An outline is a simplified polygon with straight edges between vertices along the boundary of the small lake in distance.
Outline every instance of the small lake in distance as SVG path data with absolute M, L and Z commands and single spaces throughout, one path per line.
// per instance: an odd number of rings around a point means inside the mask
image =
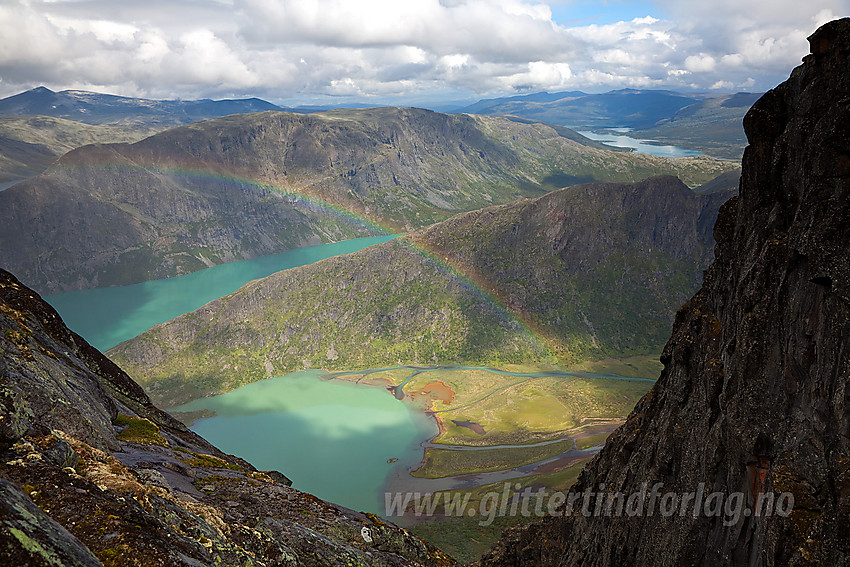
M 601 142 L 607 145 L 626 148 L 631 148 L 638 152 L 650 154 L 665 157 L 677 158 L 684 157 L 694 157 L 702 155 L 701 152 L 670 145 L 664 145 L 651 140 L 640 139 L 631 137 L 625 134 L 631 129 L 627 128 L 608 128 L 603 132 L 580 130 L 578 133 L 590 139 Z

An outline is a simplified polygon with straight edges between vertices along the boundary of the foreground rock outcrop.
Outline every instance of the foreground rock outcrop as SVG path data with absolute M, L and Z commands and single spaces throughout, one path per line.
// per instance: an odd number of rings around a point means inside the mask
M 587 517 L 580 513 L 564 518 L 553 518 L 508 532 L 481 565 L 627 566 L 632 565 L 846 565 L 850 559 L 850 334 L 850 86 L 850 18 L 826 24 L 810 37 L 811 52 L 786 82 L 764 95 L 746 116 L 745 127 L 750 144 L 745 153 L 740 195 L 722 208 L 715 230 L 717 259 L 707 273 L 703 287 L 678 313 L 672 336 L 662 356 L 666 368 L 659 380 L 580 478 L 575 489 L 631 494 L 663 482 L 662 493 L 682 494 L 698 491 L 702 482 L 707 493 L 742 494 L 747 506 L 738 514 L 681 514 L 626 517 Z M 788 515 L 754 512 L 760 494 L 793 494 L 794 507 Z
M 452 565 L 452 559 L 408 533 L 373 516 L 350 511 L 290 488 L 288 478 L 276 471 L 259 472 L 243 460 L 223 453 L 152 404 L 139 386 L 109 360 L 66 327 L 52 307 L 8 273 L 0 269 L 0 565 L 127 566 L 270 565 Z M 365 527 L 370 538 L 361 536 Z

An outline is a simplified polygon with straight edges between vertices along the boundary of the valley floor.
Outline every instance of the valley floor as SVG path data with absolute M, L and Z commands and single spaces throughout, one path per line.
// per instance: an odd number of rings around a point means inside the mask
M 506 490 L 519 498 L 523 490 L 568 491 L 586 462 L 600 450 L 607 438 L 654 383 L 661 366 L 656 355 L 580 363 L 569 370 L 518 365 L 501 368 L 413 365 L 393 368 L 329 372 L 328 377 L 382 386 L 399 398 L 410 398 L 439 423 L 439 434 L 423 445 L 424 455 L 419 467 L 391 475 L 386 485 L 386 516 L 464 561 L 474 560 L 496 540 L 501 528 L 535 519 L 516 510 L 512 513 L 480 515 L 489 511 L 489 502 Z

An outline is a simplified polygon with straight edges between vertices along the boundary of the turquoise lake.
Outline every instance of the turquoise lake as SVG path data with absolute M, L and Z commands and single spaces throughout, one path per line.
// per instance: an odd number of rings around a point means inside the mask
M 490 476 L 414 480 L 407 472 L 417 467 L 423 456 L 423 444 L 439 433 L 434 419 L 380 387 L 327 378 L 325 371 L 314 369 L 257 382 L 218 396 L 194 401 L 171 411 L 211 410 L 215 416 L 197 420 L 192 429 L 223 450 L 244 458 L 261 470 L 278 470 L 293 480 L 293 487 L 356 510 L 383 514 L 383 492 L 389 484 L 398 487 L 414 486 L 431 491 L 487 481 Z M 69 326 L 102 351 L 176 316 L 195 310 L 211 300 L 233 292 L 245 283 L 277 271 L 356 251 L 388 240 L 393 236 L 381 236 L 303 248 L 276 255 L 225 264 L 183 276 L 126 286 L 63 293 L 47 297 Z M 548 372 L 524 374 L 487 369 L 492 372 L 526 378 L 581 375 L 609 380 L 624 378 L 583 373 Z M 493 482 L 523 474 L 513 470 L 494 473 Z M 408 367 L 414 372 L 430 371 L 435 368 Z
M 385 492 L 428 492 L 466 488 L 508 480 L 529 474 L 539 463 L 490 472 L 463 474 L 434 479 L 414 478 L 408 472 L 419 467 L 425 446 L 438 432 L 436 421 L 419 409 L 400 401 L 383 387 L 355 383 L 327 377 L 347 375 L 365 375 L 383 370 L 404 368 L 413 371 L 438 372 L 443 369 L 470 368 L 532 380 L 545 377 L 607 381 L 635 381 L 646 383 L 647 391 L 655 381 L 578 371 L 508 372 L 494 368 L 448 365 L 429 367 L 398 367 L 329 374 L 317 369 L 299 372 L 250 384 L 230 392 L 170 409 L 175 412 L 213 411 L 215 416 L 196 420 L 191 429 L 225 451 L 243 458 L 262 470 L 278 470 L 290 477 L 295 488 L 356 510 L 385 515 Z M 569 450 L 576 456 L 594 453 L 597 449 Z M 559 455 L 540 462 L 550 462 L 563 457 Z M 483 450 L 465 446 L 464 450 Z
M 171 411 L 213 410 L 217 416 L 196 421 L 191 429 L 211 441 L 222 450 L 242 457 L 261 470 L 277 469 L 293 480 L 293 487 L 355 510 L 383 514 L 383 487 L 391 472 L 416 467 L 423 457 L 422 442 L 437 434 L 437 426 L 433 419 L 397 400 L 383 388 L 338 380 L 321 380 L 321 370 L 308 370 L 249 384 L 225 394 L 192 402 Z M 386 463 L 397 458 L 398 462 Z
M 349 253 L 390 240 L 396 236 L 377 236 L 300 248 L 281 253 L 248 260 L 227 263 L 181 276 L 129 285 L 68 292 L 44 297 L 61 315 L 67 326 L 82 336 L 91 344 L 100 350 L 105 351 L 124 341 L 137 336 L 152 326 L 197 309 L 210 301 L 231 293 L 249 281 L 267 276 L 278 271 L 311 263 L 333 256 Z
M 383 388 L 320 378 L 322 371 L 311 370 L 254 383 L 222 395 L 193 402 L 180 410 L 211 409 L 217 416 L 200 420 L 191 428 L 227 452 L 239 455 L 260 469 L 278 469 L 292 479 L 296 488 L 354 509 L 381 514 L 379 492 L 391 472 L 416 467 L 423 455 L 421 444 L 438 433 L 435 421 L 394 397 Z M 70 327 L 99 349 L 106 350 L 158 324 L 198 308 L 212 300 L 236 291 L 243 284 L 284 269 L 300 266 L 391 240 L 393 236 L 379 236 L 302 248 L 275 255 L 221 265 L 183 276 L 125 286 L 76 291 L 46 297 Z M 390 465 L 388 459 L 399 459 Z

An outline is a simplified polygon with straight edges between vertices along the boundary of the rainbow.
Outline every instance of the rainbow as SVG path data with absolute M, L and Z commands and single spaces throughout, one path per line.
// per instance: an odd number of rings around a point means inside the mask
M 157 175 L 165 175 L 202 182 L 206 181 L 254 188 L 262 191 L 273 192 L 283 195 L 286 202 L 296 209 L 305 209 L 313 214 L 323 214 L 356 228 L 365 230 L 372 236 L 387 236 L 398 234 L 398 228 L 376 222 L 344 205 L 335 203 L 311 193 L 305 188 L 297 190 L 268 182 L 259 181 L 248 176 L 217 172 L 206 169 L 187 167 L 166 167 L 150 165 L 150 169 L 137 164 L 126 166 L 108 162 L 94 165 L 94 167 L 110 171 L 145 171 Z M 560 341 L 550 336 L 527 314 L 510 308 L 506 302 L 498 297 L 497 292 L 484 276 L 462 267 L 450 258 L 438 255 L 422 244 L 404 235 L 397 240 L 404 247 L 420 256 L 441 273 L 459 283 L 462 288 L 486 304 L 490 305 L 498 316 L 520 330 L 520 334 L 544 352 L 561 353 L 564 349 Z M 92 169 L 92 162 L 86 162 L 85 169 Z
M 353 211 L 350 206 L 332 202 L 313 194 L 306 188 L 296 190 L 273 183 L 260 181 L 244 175 L 240 175 L 184 166 L 176 167 L 166 167 L 151 164 L 147 167 L 138 164 L 128 165 L 120 165 L 110 162 L 99 163 L 87 162 L 82 166 L 66 165 L 66 169 L 90 170 L 95 169 L 112 172 L 134 172 L 143 171 L 155 175 L 163 175 L 187 179 L 198 182 L 208 182 L 221 183 L 253 188 L 261 191 L 274 192 L 282 195 L 287 203 L 297 209 L 305 209 L 310 212 L 324 214 L 354 227 L 367 230 L 371 236 L 388 236 L 399 232 L 397 227 L 381 224 Z
M 449 257 L 441 257 L 427 248 L 422 243 L 418 243 L 408 238 L 404 238 L 399 241 L 407 248 L 423 257 L 426 261 L 442 273 L 454 279 L 467 291 L 492 307 L 502 319 L 514 323 L 521 332 L 523 336 L 529 339 L 544 351 L 557 353 L 563 350 L 558 341 L 548 335 L 531 317 L 524 313 L 510 308 L 507 303 L 496 295 L 496 291 L 488 280 L 480 274 L 468 269 L 464 269 Z

